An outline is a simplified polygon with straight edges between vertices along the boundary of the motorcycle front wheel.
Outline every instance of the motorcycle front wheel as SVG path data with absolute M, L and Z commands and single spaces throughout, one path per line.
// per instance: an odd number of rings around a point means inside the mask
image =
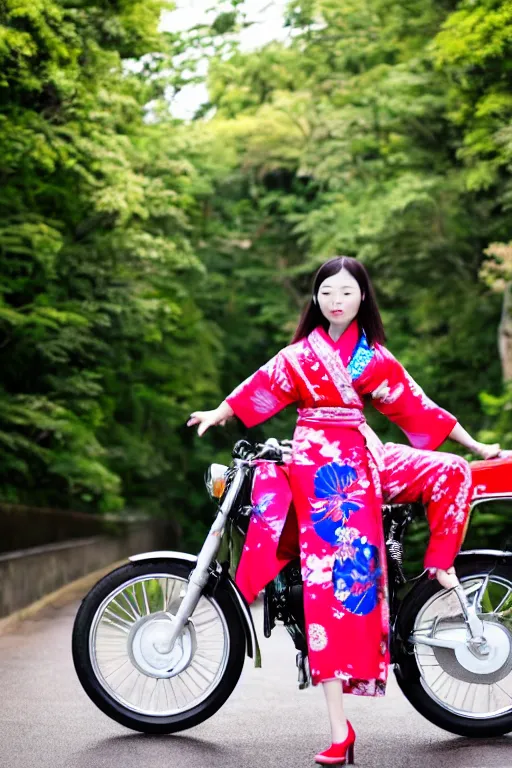
M 409 701 L 421 715 L 444 730 L 467 737 L 494 737 L 512 732 L 512 567 L 510 563 L 482 556 L 478 559 L 464 561 L 456 565 L 456 571 L 470 604 L 476 605 L 476 611 L 484 626 L 484 635 L 488 641 L 488 654 L 481 656 L 475 655 L 464 642 L 468 636 L 457 595 L 451 590 L 443 589 L 436 580 L 423 582 L 399 615 L 397 625 L 403 644 L 403 651 L 396 657 L 395 674 L 400 688 Z M 458 642 L 457 649 L 429 645 L 421 641 L 430 637 L 452 639 Z
M 229 590 L 219 583 L 214 595 L 202 595 L 194 612 L 172 649 L 168 650 L 165 643 L 172 621 L 186 592 L 188 580 L 193 564 L 173 561 L 156 561 L 123 565 L 100 580 L 82 601 L 74 622 L 72 641 L 72 652 L 76 673 L 86 693 L 101 711 L 124 726 L 144 733 L 172 733 L 190 728 L 208 719 L 224 704 L 236 686 L 243 668 L 246 644 L 244 628 Z

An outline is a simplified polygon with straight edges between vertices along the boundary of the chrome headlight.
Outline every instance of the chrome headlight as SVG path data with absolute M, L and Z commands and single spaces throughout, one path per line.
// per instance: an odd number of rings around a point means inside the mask
M 208 492 L 212 499 L 221 499 L 226 487 L 227 473 L 230 467 L 220 464 L 213 463 L 215 464 L 210 465 L 205 474 L 205 482 Z

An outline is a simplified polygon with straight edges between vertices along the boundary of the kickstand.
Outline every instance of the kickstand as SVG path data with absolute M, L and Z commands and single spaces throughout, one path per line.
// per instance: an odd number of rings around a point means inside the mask
M 311 679 L 310 674 L 309 661 L 308 656 L 299 651 L 296 656 L 296 663 L 298 670 L 298 675 L 299 689 L 301 690 L 309 687 Z

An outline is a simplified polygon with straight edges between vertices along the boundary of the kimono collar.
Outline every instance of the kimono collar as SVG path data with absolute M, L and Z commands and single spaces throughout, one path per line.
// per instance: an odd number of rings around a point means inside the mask
M 328 332 L 322 326 L 318 326 L 317 330 L 330 345 L 339 352 L 343 365 L 347 366 L 358 343 L 360 334 L 357 318 L 355 318 L 343 333 L 337 341 L 333 340 Z

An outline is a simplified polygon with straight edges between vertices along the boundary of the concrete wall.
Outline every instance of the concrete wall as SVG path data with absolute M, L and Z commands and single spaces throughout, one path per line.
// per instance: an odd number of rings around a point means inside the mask
M 150 520 L 146 522 L 118 523 L 111 535 L 103 535 L 52 543 L 21 550 L 11 551 L 0 555 L 0 618 L 7 616 L 66 584 L 91 572 L 139 552 L 164 549 L 179 549 L 180 533 L 179 528 L 171 522 Z
M 97 515 L 69 510 L 49 509 L 13 504 L 0 503 L 0 553 L 25 549 L 60 542 L 67 542 L 72 539 L 83 539 L 101 535 L 122 534 L 125 524 L 132 518 L 127 518 L 116 515 Z

